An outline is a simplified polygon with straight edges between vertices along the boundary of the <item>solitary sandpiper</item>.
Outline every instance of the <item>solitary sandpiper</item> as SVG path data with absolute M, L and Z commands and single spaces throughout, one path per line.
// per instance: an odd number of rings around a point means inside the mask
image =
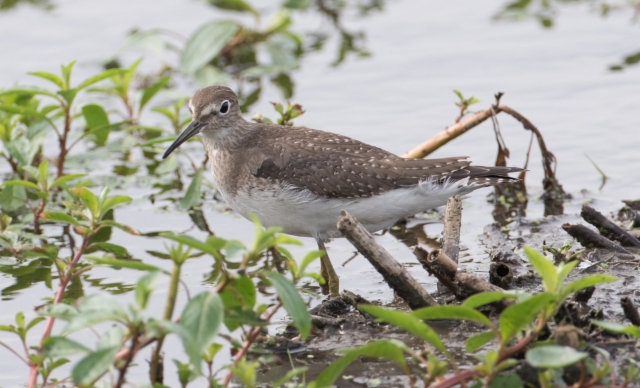
M 507 173 L 521 171 L 517 168 L 471 166 L 466 156 L 437 159 L 406 159 L 381 149 L 341 135 L 307 128 L 248 122 L 243 119 L 236 94 L 228 87 L 212 86 L 197 91 L 188 103 L 193 120 L 165 152 L 163 159 L 190 138 L 199 133 L 203 133 L 203 143 L 210 158 L 215 184 L 222 196 L 234 210 L 247 219 L 252 213 L 266 226 L 280 226 L 286 234 L 316 238 L 320 250 L 326 251 L 324 244 L 328 239 L 341 236 L 336 225 L 341 209 L 348 211 L 368 230 L 372 232 L 390 227 L 398 220 L 445 204 L 449 197 L 467 194 L 474 190 L 512 179 Z M 331 297 L 338 296 L 339 279 L 326 255 L 321 260 L 321 270 L 329 286 Z

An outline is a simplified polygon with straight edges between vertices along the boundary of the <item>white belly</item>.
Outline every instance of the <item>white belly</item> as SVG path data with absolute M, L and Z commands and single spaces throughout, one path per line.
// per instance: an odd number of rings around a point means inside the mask
M 239 191 L 233 197 L 222 193 L 229 205 L 237 212 L 249 220 L 251 214 L 255 214 L 266 227 L 276 226 L 282 228 L 284 233 L 299 236 L 327 239 L 342 236 L 336 227 L 340 211 L 345 210 L 355 217 L 366 229 L 372 232 L 390 227 L 399 219 L 446 204 L 448 198 L 455 195 L 464 195 L 482 186 L 468 185 L 466 181 L 459 181 L 443 186 L 437 185 L 431 182 L 423 182 L 414 187 L 398 189 L 368 198 L 340 199 L 329 199 L 317 196 L 310 192 L 277 187 L 258 189 L 254 189 L 248 192 Z

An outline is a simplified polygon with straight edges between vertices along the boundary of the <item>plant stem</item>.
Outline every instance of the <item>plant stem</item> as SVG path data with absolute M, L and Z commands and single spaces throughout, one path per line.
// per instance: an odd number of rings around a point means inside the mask
M 182 262 L 174 262 L 174 266 L 171 275 L 170 284 L 163 319 L 170 320 L 173 313 L 177 296 L 180 279 L 181 268 Z M 159 363 L 161 350 L 163 345 L 164 335 L 157 339 L 159 340 L 153 352 L 150 367 L 150 380 L 152 384 L 156 384 Z
M 61 274 L 59 287 L 53 303 L 57 304 L 61 302 L 67 286 L 72 277 L 72 272 L 82 256 L 93 233 L 85 235 L 81 246 L 73 257 L 65 274 Z M 30 369 L 30 375 L 28 384 L 28 388 L 35 388 L 37 382 L 38 372 L 40 368 L 40 365 L 29 361 Z M 52 330 L 55 320 L 53 317 L 48 317 L 45 326 L 44 332 L 41 339 L 38 352 L 42 349 L 44 341 L 51 335 Z
M 234 367 L 245 357 L 252 343 L 256 340 L 262 329 L 262 326 L 255 326 L 251 331 L 247 337 L 241 349 L 239 350 L 234 359 L 233 366 Z M 265 321 L 269 322 L 273 316 L 282 305 L 283 304 L 279 303 L 265 316 Z M 225 377 L 222 384 L 223 387 L 227 387 L 230 382 L 233 375 L 233 372 L 230 370 Z
M 57 178 L 63 177 L 64 173 L 64 166 L 68 150 L 67 149 L 67 143 L 68 135 L 70 131 L 71 127 L 71 121 L 72 119 L 70 111 L 70 106 L 65 104 L 64 107 L 65 120 L 63 133 L 59 137 L 59 145 L 60 151 L 57 168 Z
M 35 210 L 34 215 L 34 234 L 40 235 L 41 234 L 40 221 L 40 217 L 46 205 L 44 198 L 40 203 L 37 209 Z
M 135 355 L 137 346 L 138 334 L 135 328 L 131 332 L 131 342 L 130 351 L 126 357 L 124 364 L 119 370 L 119 374 L 117 382 L 114 388 L 121 388 L 125 382 L 125 378 L 127 370 L 129 366 Z

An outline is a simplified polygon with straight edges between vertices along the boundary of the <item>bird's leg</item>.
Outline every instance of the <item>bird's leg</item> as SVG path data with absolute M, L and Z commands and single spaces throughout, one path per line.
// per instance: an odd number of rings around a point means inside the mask
M 321 259 L 321 274 L 327 283 L 329 291 L 329 295 L 330 299 L 337 298 L 339 297 L 339 278 L 329 258 L 323 241 L 317 238 L 318 249 L 325 252 Z

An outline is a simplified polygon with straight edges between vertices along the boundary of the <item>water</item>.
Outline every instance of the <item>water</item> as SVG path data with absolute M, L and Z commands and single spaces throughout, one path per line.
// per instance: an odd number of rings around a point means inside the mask
M 575 198 L 558 223 L 575 215 L 584 198 L 594 199 L 594 206 L 605 213 L 619 209 L 621 199 L 640 198 L 638 175 L 640 135 L 640 67 L 613 74 L 606 68 L 637 48 L 640 27 L 629 22 L 629 15 L 615 15 L 603 20 L 579 7 L 564 10 L 554 30 L 544 30 L 534 23 L 492 23 L 491 18 L 502 3 L 488 0 L 470 2 L 458 0 L 446 2 L 407 0 L 388 3 L 384 12 L 364 19 L 349 18 L 346 23 L 350 29 L 365 29 L 372 58 L 348 61 L 337 69 L 329 66 L 336 53 L 331 49 L 304 59 L 301 70 L 294 74 L 297 88 L 293 101 L 301 103 L 308 112 L 295 123 L 343 134 L 401 154 L 451 124 L 457 115 L 452 88 L 482 99 L 477 109 L 486 109 L 497 91 L 507 92 L 501 101 L 528 117 L 542 132 L 551 151 L 558 157 L 558 179 Z M 0 14 L 0 87 L 10 87 L 17 83 L 35 83 L 26 71 L 43 70 L 55 72 L 61 62 L 80 61 L 76 80 L 95 71 L 98 63 L 118 50 L 131 27 L 148 28 L 162 27 L 187 36 L 201 24 L 216 16 L 216 12 L 201 2 L 110 1 L 58 1 L 56 10 L 50 13 L 26 7 Z M 361 256 L 342 267 L 355 250 L 345 240 L 336 240 L 329 245 L 329 252 L 344 285 L 370 299 L 392 300 L 392 293 L 372 267 Z M 486 199 L 487 189 L 472 194 L 464 203 L 462 242 L 474 268 L 488 268 L 478 238 L 484 226 L 493 221 Z M 188 230 L 193 225 L 185 214 L 161 211 L 147 202 L 140 201 L 117 213 L 118 220 L 144 231 L 163 229 Z M 437 151 L 433 156 L 469 155 L 476 164 L 493 165 L 497 148 L 489 121 Z M 235 215 L 216 212 L 212 205 L 204 209 L 212 230 L 222 237 L 252 241 L 253 225 Z M 8 324 L 18 312 L 43 303 L 42 298 L 53 294 L 41 282 L 2 302 L 0 321 Z M 530 134 L 509 117 L 499 116 L 502 130 L 512 154 L 510 164 L 522 166 Z M 117 233 L 113 242 L 128 247 L 133 256 L 166 268 L 168 263 L 149 257 L 144 250 L 162 250 L 159 241 Z M 527 218 L 542 219 L 542 205 L 534 199 L 540 194 L 542 173 L 539 154 L 534 147 L 527 184 L 532 197 Z M 0 376 L 2 387 L 19 386 L 27 374 L 27 368 L 5 351 Z M 195 260 L 186 265 L 183 278 L 193 294 L 201 290 L 203 273 L 209 270 L 211 262 Z M 136 272 L 99 269 L 90 272 L 92 278 L 104 278 L 103 282 L 132 284 L 138 276 Z M 387 234 L 378 240 L 403 263 L 415 263 L 409 249 Z M 282 100 L 278 91 L 268 88 L 252 111 L 273 116 L 269 101 Z M 418 266 L 408 268 L 430 292 L 435 290 L 435 281 Z M 154 295 L 154 315 L 160 315 L 166 280 Z M 601 177 L 584 155 L 589 155 L 610 178 L 600 192 Z M 143 382 L 147 367 L 140 357 L 140 366 L 133 370 L 132 381 Z M 431 223 L 424 228 L 428 236 L 435 237 L 441 232 L 441 224 Z M 305 247 L 292 249 L 297 257 L 316 246 L 312 240 L 304 239 Z M 175 385 L 173 364 L 167 363 L 168 384 Z M 127 193 L 137 199 L 148 192 L 144 187 Z M 13 284 L 13 277 L 0 278 L 0 289 Z M 152 68 L 159 59 L 149 56 L 144 64 Z M 118 295 L 124 304 L 132 301 L 132 294 Z M 1 339 L 14 347 L 13 338 L 2 335 Z M 314 19 L 310 15 L 297 19 L 298 24 Z M 181 346 L 176 342 L 167 342 L 167 349 Z M 78 333 L 80 339 L 93 334 Z M 98 292 L 94 286 L 84 292 Z M 584 188 L 589 192 L 585 198 L 581 193 Z

